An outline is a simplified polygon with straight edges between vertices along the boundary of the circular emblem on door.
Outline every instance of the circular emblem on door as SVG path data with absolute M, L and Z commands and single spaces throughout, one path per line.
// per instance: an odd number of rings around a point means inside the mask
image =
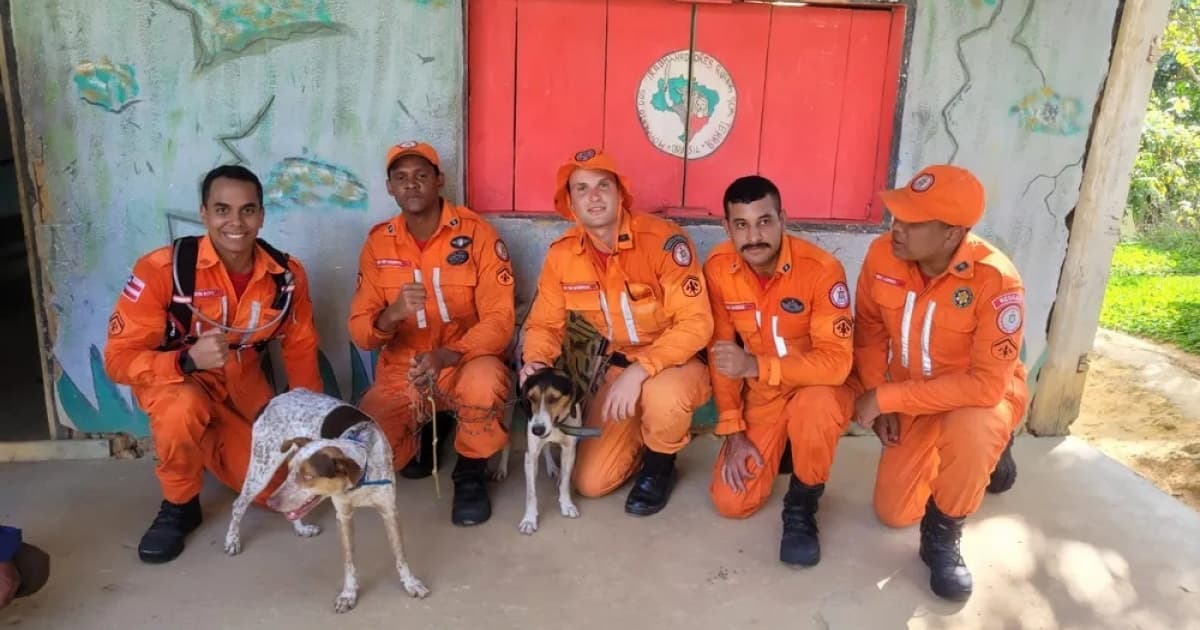
M 650 142 L 663 152 L 682 158 L 686 141 L 688 159 L 702 158 L 715 152 L 723 143 L 732 129 L 737 107 L 736 85 L 727 71 L 714 57 L 700 51 L 679 50 L 665 55 L 653 63 L 642 78 L 636 96 L 636 105 L 639 119 Z M 689 67 L 692 72 L 689 84 Z

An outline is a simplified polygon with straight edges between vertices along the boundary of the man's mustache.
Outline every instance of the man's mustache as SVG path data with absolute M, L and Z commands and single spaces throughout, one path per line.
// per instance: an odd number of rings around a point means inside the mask
M 745 245 L 740 250 L 744 252 L 751 250 L 758 249 L 769 249 L 769 245 L 765 243 L 753 243 Z

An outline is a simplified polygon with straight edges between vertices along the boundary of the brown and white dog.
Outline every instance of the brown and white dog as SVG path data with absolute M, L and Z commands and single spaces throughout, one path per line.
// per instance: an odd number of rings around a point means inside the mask
M 409 595 L 424 599 L 430 592 L 412 573 L 404 557 L 400 529 L 397 522 L 392 451 L 384 434 L 372 419 L 356 408 L 330 396 L 300 389 L 274 397 L 253 424 L 251 461 L 241 494 L 235 502 L 225 544 L 225 552 L 234 556 L 241 551 L 240 522 L 253 499 L 267 487 L 279 466 L 287 463 L 289 470 L 286 480 L 268 499 L 268 507 L 284 514 L 301 536 L 313 536 L 321 532 L 317 526 L 301 524 L 301 519 L 327 497 L 333 501 L 340 529 L 344 563 L 343 589 L 335 601 L 335 611 L 340 613 L 353 609 L 357 600 L 358 587 L 353 559 L 352 518 L 354 509 L 371 506 L 381 514 L 402 585 Z
M 582 428 L 583 422 L 582 397 L 569 376 L 562 370 L 547 368 L 531 374 L 521 388 L 521 399 L 528 411 L 527 446 L 524 461 L 526 484 L 526 508 L 518 527 L 521 534 L 532 535 L 538 528 L 538 511 L 536 485 L 539 455 L 548 444 L 557 444 L 560 449 L 561 469 L 555 465 L 550 450 L 545 450 L 547 470 L 550 476 L 558 478 L 560 512 L 566 518 L 578 518 L 579 512 L 572 500 L 570 483 L 573 470 L 578 437 L 564 432 L 564 427 L 569 431 Z M 496 478 L 503 479 L 506 473 L 510 446 L 505 444 Z

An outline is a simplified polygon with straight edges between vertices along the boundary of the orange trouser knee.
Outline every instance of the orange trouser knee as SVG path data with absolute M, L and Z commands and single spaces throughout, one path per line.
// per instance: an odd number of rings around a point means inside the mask
M 719 455 L 713 471 L 709 494 L 717 511 L 723 516 L 734 518 L 748 517 L 758 510 L 770 496 L 779 468 L 785 445 L 790 441 L 794 475 L 805 485 L 819 485 L 827 482 L 837 444 L 850 418 L 853 395 L 844 388 L 819 386 L 799 388 L 790 396 L 765 400 L 752 393 L 747 397 L 744 413 L 747 421 L 746 435 L 759 451 L 765 464 L 761 469 L 751 460 L 747 465 L 753 477 L 746 482 L 745 492 L 737 493 L 722 479 L 722 471 L 726 463 L 724 449 Z
M 165 499 L 173 503 L 183 503 L 198 495 L 203 485 L 203 472 L 206 468 L 223 484 L 236 492 L 241 492 L 249 466 L 252 436 L 252 421 L 244 417 L 229 404 L 215 402 L 203 388 L 192 382 L 186 382 L 138 390 L 137 399 L 148 415 L 157 458 L 156 472 Z M 280 469 L 270 485 L 254 500 L 262 505 L 283 480 L 287 469 Z
M 495 356 L 482 356 L 443 371 L 439 377 L 438 389 L 447 395 L 435 400 L 438 410 L 453 411 L 457 416 L 456 452 L 470 458 L 487 458 L 499 451 L 507 441 L 507 435 L 500 423 L 503 416 L 503 406 L 511 385 L 511 376 L 507 367 Z M 393 452 L 393 462 L 396 469 L 402 468 L 412 459 L 418 447 L 415 433 L 417 420 L 412 408 L 412 398 L 415 394 L 405 373 L 379 374 L 378 379 L 364 395 L 358 406 L 378 423 L 388 438 Z M 427 409 L 428 401 L 420 401 Z
M 874 498 L 875 513 L 883 523 L 893 527 L 903 527 L 919 521 L 925 512 L 927 502 L 931 496 L 940 511 L 955 518 L 971 515 L 980 506 L 992 471 L 1009 440 L 1022 410 L 1015 408 L 1013 402 L 1006 400 L 993 408 L 965 408 L 931 416 L 900 416 L 900 444 L 884 448 L 877 471 Z
M 604 402 L 613 384 L 624 370 L 614 368 L 609 370 L 602 385 L 589 405 L 584 425 L 603 429 L 599 437 L 579 440 L 573 480 L 576 491 L 586 497 L 602 496 L 616 489 L 632 476 L 638 463 L 643 445 L 656 452 L 672 455 L 683 449 L 690 439 L 690 429 L 694 412 L 712 396 L 707 368 L 697 360 L 693 359 L 681 366 L 666 369 L 644 382 L 635 416 L 621 421 L 604 422 L 600 416 Z

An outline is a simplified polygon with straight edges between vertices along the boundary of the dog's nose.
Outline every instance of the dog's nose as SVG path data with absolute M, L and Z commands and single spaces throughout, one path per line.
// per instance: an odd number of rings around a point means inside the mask
M 545 425 L 538 424 L 531 427 L 531 432 L 536 436 L 541 437 L 545 435 L 547 431 Z

